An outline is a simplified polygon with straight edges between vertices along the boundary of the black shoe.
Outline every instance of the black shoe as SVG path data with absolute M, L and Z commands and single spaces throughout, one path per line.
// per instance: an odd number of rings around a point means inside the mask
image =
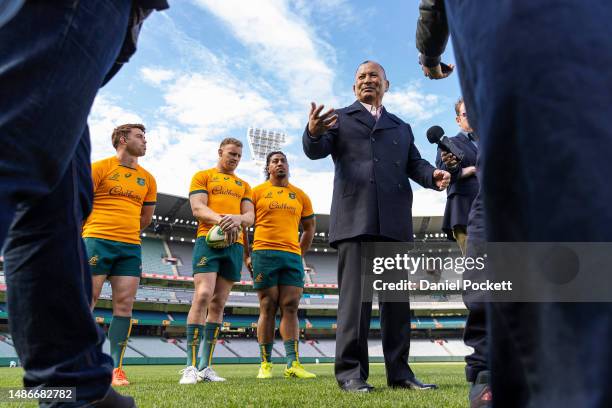
M 492 395 L 491 390 L 489 384 L 489 371 L 481 371 L 477 376 L 475 381 L 471 387 L 469 394 L 470 408 L 490 408 L 492 405 Z
M 136 408 L 135 402 L 133 398 L 128 396 L 124 396 L 118 393 L 110 386 L 107 393 L 102 400 L 95 401 L 89 406 L 97 408 Z
M 369 384 L 361 379 L 350 379 L 343 381 L 339 381 L 338 384 L 343 391 L 350 392 L 354 392 L 369 393 L 375 388 Z
M 413 379 L 408 379 L 402 380 L 398 382 L 389 383 L 389 386 L 393 388 L 401 388 L 419 390 L 425 390 L 436 389 L 438 388 L 436 384 L 425 384 L 421 382 L 415 378 L 411 378 Z

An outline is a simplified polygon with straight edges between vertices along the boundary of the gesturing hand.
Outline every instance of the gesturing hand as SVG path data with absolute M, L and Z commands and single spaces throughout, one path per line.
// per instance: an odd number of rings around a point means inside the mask
M 433 173 L 433 179 L 437 188 L 441 191 L 447 188 L 450 183 L 451 177 L 450 173 L 447 172 L 443 170 L 437 169 L 435 169 Z
M 314 102 L 311 102 L 311 107 L 309 115 L 308 130 L 309 134 L 313 137 L 318 137 L 320 136 L 335 125 L 337 121 L 338 116 L 333 108 L 331 108 L 321 115 L 324 105 L 317 106 Z

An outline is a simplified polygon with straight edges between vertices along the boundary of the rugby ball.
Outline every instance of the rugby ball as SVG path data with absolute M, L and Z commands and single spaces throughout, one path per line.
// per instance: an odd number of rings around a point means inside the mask
M 206 242 L 209 247 L 214 248 L 224 248 L 228 246 L 225 240 L 225 235 L 223 231 L 219 225 L 214 225 L 208 232 L 206 236 Z

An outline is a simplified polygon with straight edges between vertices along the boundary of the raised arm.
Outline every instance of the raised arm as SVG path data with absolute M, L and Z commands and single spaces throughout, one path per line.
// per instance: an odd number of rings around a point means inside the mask
M 431 79 L 441 79 L 446 77 L 453 72 L 454 66 L 441 63 L 441 57 L 446 47 L 449 35 L 449 31 L 445 9 L 444 0 L 421 0 L 419 7 L 419 18 L 417 22 L 416 41 L 417 49 L 420 51 L 419 62 L 422 66 L 424 74 Z
M 321 115 L 324 105 L 317 106 L 314 102 L 311 102 L 311 108 L 309 114 L 309 121 L 303 135 L 303 148 L 306 156 L 312 159 L 320 159 L 325 157 L 332 153 L 333 147 L 333 140 L 337 132 L 338 116 L 333 108 L 331 108 Z

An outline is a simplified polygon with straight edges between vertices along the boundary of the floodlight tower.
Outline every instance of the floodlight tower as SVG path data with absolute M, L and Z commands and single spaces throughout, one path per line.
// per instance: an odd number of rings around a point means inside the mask
M 247 138 L 251 152 L 252 158 L 257 164 L 261 164 L 265 163 L 266 157 L 269 152 L 281 149 L 286 140 L 286 134 L 281 132 L 258 128 L 249 127 L 247 131 Z

